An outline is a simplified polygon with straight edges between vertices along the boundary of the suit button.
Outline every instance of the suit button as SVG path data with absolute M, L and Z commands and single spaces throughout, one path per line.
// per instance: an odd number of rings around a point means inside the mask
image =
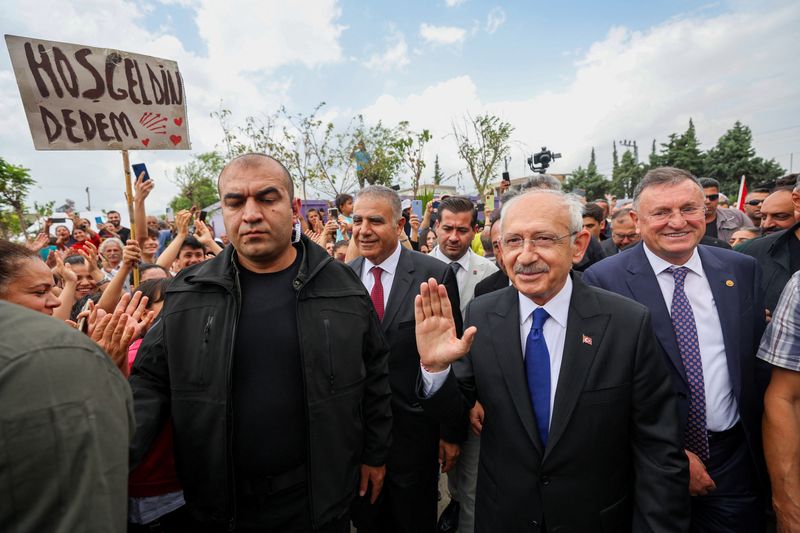
M 531 524 L 534 528 L 538 528 L 539 526 L 539 522 L 535 520 L 534 519 L 531 523 Z
M 550 482 L 550 480 L 548 476 L 545 475 L 541 477 L 542 484 L 545 486 L 549 486 Z

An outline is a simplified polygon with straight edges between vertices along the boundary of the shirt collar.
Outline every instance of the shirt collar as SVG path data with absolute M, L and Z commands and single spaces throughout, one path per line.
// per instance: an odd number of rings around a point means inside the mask
M 704 278 L 704 273 L 701 259 L 698 252 L 698 248 L 695 247 L 689 260 L 684 265 L 675 265 L 661 258 L 649 249 L 646 243 L 643 243 L 645 254 L 655 274 L 658 275 L 670 268 L 686 267 L 692 272 Z
M 401 251 L 401 247 L 398 240 L 396 248 L 391 255 L 384 260 L 381 264 L 377 265 L 365 257 L 364 271 L 368 272 L 375 266 L 379 266 L 381 269 L 389 274 L 394 275 L 397 268 L 398 263 Z
M 467 251 L 462 257 L 455 261 L 453 261 L 443 254 L 437 245 L 433 252 L 437 259 L 449 264 L 452 262 L 458 263 L 464 271 L 468 271 L 470 267 L 470 255 L 471 251 L 469 248 Z
M 542 306 L 540 306 L 523 294 L 518 292 L 519 305 L 520 309 L 520 324 L 523 324 L 537 308 L 543 307 L 548 313 L 562 328 L 566 328 L 569 309 L 573 288 L 572 277 L 568 275 L 564 286 L 555 296 Z

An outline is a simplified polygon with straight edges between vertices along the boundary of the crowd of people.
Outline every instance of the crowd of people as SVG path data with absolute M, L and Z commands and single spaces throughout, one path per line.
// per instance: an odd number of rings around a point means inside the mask
M 170 222 L 147 214 L 146 201 L 155 183 L 140 176 L 135 185 L 133 228 L 123 227 L 117 211 L 94 223 L 70 211 L 72 229 L 48 220 L 41 234 L 29 242 L 0 241 L 0 502 L 0 531 L 252 532 L 275 531 L 367 532 L 667 531 L 729 532 L 800 531 L 800 185 L 795 174 L 751 188 L 742 211 L 730 207 L 717 181 L 665 166 L 648 171 L 629 200 L 566 194 L 555 177 L 537 174 L 516 187 L 502 181 L 494 210 L 467 196 L 441 196 L 428 201 L 420 215 L 391 188 L 375 185 L 335 197 L 328 209 L 309 208 L 295 196 L 292 178 L 281 162 L 263 154 L 246 154 L 227 162 L 218 179 L 224 228 L 214 228 L 197 209 L 179 211 Z M 446 475 L 449 504 L 439 516 L 439 476 Z

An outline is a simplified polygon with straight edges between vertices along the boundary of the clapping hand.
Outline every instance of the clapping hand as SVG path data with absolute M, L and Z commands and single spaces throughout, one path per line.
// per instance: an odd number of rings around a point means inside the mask
M 422 366 L 429 372 L 438 372 L 447 369 L 451 363 L 464 356 L 469 351 L 478 328 L 472 326 L 465 330 L 461 340 L 457 336 L 452 310 L 445 286 L 439 284 L 432 278 L 421 284 L 420 293 L 415 299 L 416 341 Z
M 148 298 L 138 291 L 132 296 L 128 293 L 123 295 L 113 313 L 100 315 L 101 310 L 93 309 L 89 316 L 89 335 L 110 357 L 114 363 L 124 375 L 128 376 L 129 372 L 127 355 L 130 344 L 144 334 L 155 316 L 155 312 L 146 310 Z
M 37 236 L 33 242 L 26 243 L 25 246 L 29 249 L 35 252 L 37 252 L 49 245 L 49 237 L 47 233 L 41 232 Z

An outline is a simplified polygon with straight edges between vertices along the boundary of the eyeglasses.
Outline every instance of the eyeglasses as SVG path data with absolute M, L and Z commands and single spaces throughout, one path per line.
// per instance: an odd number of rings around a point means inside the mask
M 711 194 L 705 195 L 706 199 L 707 199 L 710 201 L 715 201 L 719 199 L 719 195 L 718 193 L 716 194 Z
M 613 237 L 621 241 L 626 239 L 629 240 L 635 240 L 639 238 L 641 234 L 637 233 L 630 233 L 626 234 L 618 233 L 612 233 Z
M 759 205 L 763 203 L 763 199 L 755 199 L 747 201 L 746 200 L 746 204 L 753 206 L 755 206 Z
M 702 207 L 692 206 L 686 206 L 681 208 L 677 211 L 684 220 L 689 221 L 699 220 L 704 218 L 706 213 L 706 209 Z M 659 209 L 647 215 L 650 220 L 657 223 L 661 223 L 669 221 L 675 213 L 673 210 Z
M 518 235 L 511 235 L 505 236 L 502 240 L 502 246 L 504 250 L 519 250 L 524 249 L 525 243 L 528 242 L 532 244 L 535 249 L 549 249 L 554 247 L 564 239 L 576 235 L 577 231 L 562 236 L 548 235 L 549 234 L 538 235 L 528 239 Z

